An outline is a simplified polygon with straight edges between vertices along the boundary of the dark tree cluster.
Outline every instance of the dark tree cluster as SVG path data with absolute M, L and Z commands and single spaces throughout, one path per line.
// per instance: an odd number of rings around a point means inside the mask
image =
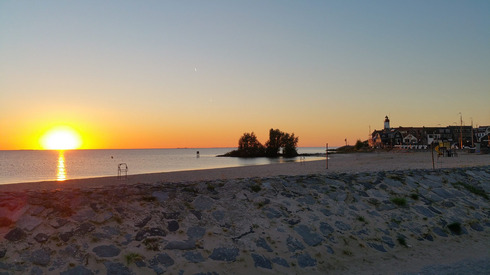
M 270 157 L 272 158 L 281 156 L 288 157 L 294 157 L 298 155 L 297 150 L 298 138 L 294 134 L 285 133 L 277 129 L 273 129 L 271 128 L 269 132 L 269 140 L 265 144 L 265 146 L 260 143 L 254 133 L 244 133 L 242 137 L 239 140 L 238 149 L 224 155 L 224 156 L 239 157 Z M 282 154 L 279 152 L 282 148 Z
M 265 151 L 265 147 L 260 143 L 254 133 L 254 132 L 250 133 L 244 133 L 243 135 L 239 140 L 239 144 L 238 149 L 237 151 L 241 153 L 241 157 L 252 157 L 260 155 L 264 155 Z

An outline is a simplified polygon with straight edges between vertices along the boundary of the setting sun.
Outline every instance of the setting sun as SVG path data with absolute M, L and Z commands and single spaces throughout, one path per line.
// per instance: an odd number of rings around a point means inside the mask
M 64 126 L 52 128 L 43 135 L 40 140 L 40 143 L 43 149 L 50 150 L 64 150 L 77 149 L 81 147 L 82 141 L 80 136 L 75 130 L 70 127 Z

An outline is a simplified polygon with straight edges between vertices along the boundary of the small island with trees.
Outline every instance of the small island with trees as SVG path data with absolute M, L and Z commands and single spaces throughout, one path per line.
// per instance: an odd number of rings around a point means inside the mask
M 264 145 L 259 142 L 254 132 L 248 133 L 244 133 L 238 142 L 238 149 L 227 153 L 223 155 L 218 155 L 218 157 L 228 157 L 251 158 L 263 157 L 272 158 L 284 157 L 287 158 L 292 158 L 300 156 L 314 156 L 316 157 L 325 156 L 325 153 L 303 154 L 298 154 L 297 150 L 297 146 L 299 138 L 294 135 L 294 133 L 291 134 L 283 132 L 278 129 L 271 129 L 269 131 L 269 139 Z M 347 145 L 333 149 L 329 149 L 329 153 L 337 154 L 356 153 L 364 153 L 373 152 L 373 149 L 368 146 L 368 142 L 366 141 L 357 140 L 355 146 Z
M 259 142 L 254 132 L 248 133 L 244 133 L 242 137 L 239 140 L 237 149 L 220 156 L 227 157 L 235 157 L 248 158 L 263 157 L 276 158 L 280 156 L 290 158 L 298 156 L 297 147 L 299 137 L 295 137 L 294 133 L 291 134 L 283 132 L 278 129 L 273 129 L 271 128 L 269 132 L 269 139 L 264 145 Z

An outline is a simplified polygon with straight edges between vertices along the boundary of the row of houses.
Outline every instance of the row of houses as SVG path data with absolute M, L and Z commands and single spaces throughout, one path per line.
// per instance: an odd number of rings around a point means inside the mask
M 476 146 L 489 147 L 490 126 L 481 126 L 477 128 L 470 126 L 458 126 L 436 127 L 405 127 L 391 128 L 388 116 L 385 116 L 384 129 L 373 131 L 370 138 L 369 143 L 371 147 L 380 148 L 393 148 L 397 147 L 404 148 L 425 149 L 434 142 L 442 142 L 451 144 L 452 148 L 470 147 L 472 148 Z

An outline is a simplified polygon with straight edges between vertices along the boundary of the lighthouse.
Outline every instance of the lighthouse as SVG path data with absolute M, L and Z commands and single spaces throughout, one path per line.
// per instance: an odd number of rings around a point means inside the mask
M 384 128 L 385 130 L 389 130 L 390 128 L 390 121 L 388 117 L 389 116 L 385 116 L 384 124 Z

